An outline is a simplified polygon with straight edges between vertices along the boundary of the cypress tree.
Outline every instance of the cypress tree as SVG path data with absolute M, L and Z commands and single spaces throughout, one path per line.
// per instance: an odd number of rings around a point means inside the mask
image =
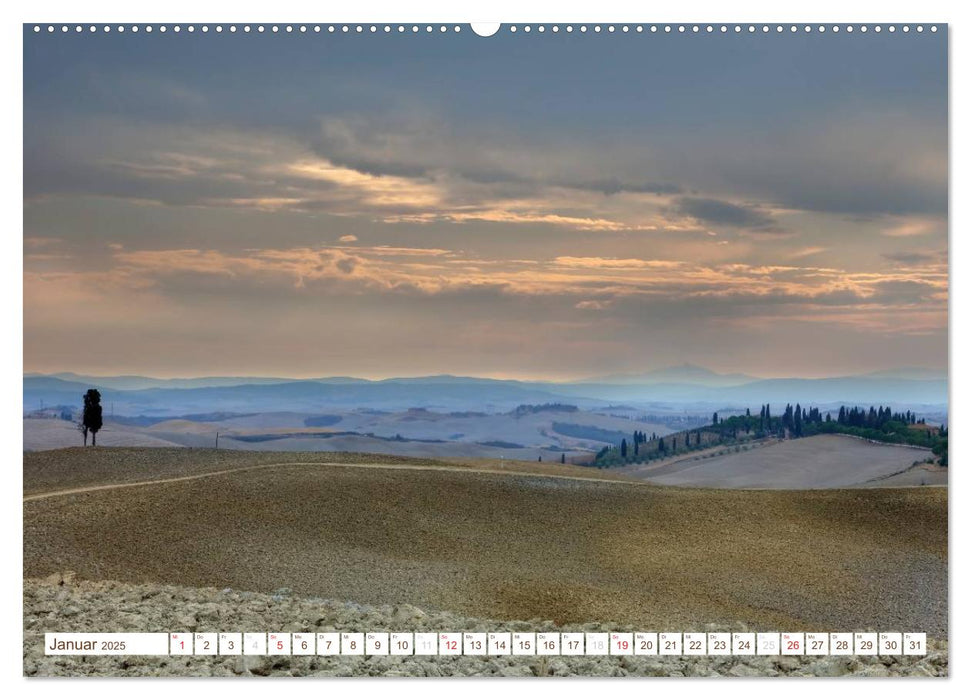
M 82 424 L 84 428 L 85 442 L 88 430 L 92 435 L 92 446 L 96 446 L 96 434 L 103 427 L 102 414 L 102 408 L 100 404 L 100 392 L 95 389 L 89 389 L 85 394 L 83 398 L 83 403 Z

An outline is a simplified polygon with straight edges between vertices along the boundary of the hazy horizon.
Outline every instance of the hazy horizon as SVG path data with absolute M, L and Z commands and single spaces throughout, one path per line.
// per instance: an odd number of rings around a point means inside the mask
M 213 378 L 266 379 L 272 378 L 298 381 L 321 380 L 340 378 L 370 381 L 381 381 L 395 379 L 419 379 L 450 376 L 458 378 L 489 379 L 500 381 L 513 381 L 543 383 L 579 383 L 612 377 L 637 376 L 683 369 L 697 369 L 721 376 L 744 376 L 752 380 L 773 379 L 816 379 L 839 378 L 850 376 L 862 376 L 900 371 L 922 372 L 948 374 L 947 368 L 919 366 L 875 368 L 865 372 L 845 374 L 809 375 L 773 375 L 715 369 L 689 363 L 656 367 L 637 372 L 620 372 L 612 374 L 549 378 L 532 375 L 456 374 L 445 372 L 433 374 L 392 374 L 376 376 L 351 375 L 342 373 L 294 375 L 276 374 L 232 374 L 164 375 L 122 372 L 107 374 L 69 370 L 40 371 L 25 369 L 23 375 L 55 376 L 65 374 L 89 377 L 109 378 L 127 376 L 161 380 L 189 380 Z
M 687 362 L 719 371 L 765 377 L 845 376 L 898 367 L 948 368 L 947 34 L 621 35 L 499 35 L 485 40 L 468 32 L 412 36 L 40 33 L 24 28 L 24 366 L 36 371 L 179 378 L 207 376 L 365 377 L 452 375 L 561 381 L 648 371 Z

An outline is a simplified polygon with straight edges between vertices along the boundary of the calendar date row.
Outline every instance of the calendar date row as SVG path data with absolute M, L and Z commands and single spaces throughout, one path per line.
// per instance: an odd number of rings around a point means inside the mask
M 568 656 L 577 655 L 652 656 L 841 655 L 890 656 L 926 655 L 927 649 L 926 634 L 909 632 L 766 632 L 498 632 L 290 632 L 50 633 L 45 634 L 45 654 L 50 655 L 233 655 L 256 656 L 276 655 L 337 656 L 505 656 Z

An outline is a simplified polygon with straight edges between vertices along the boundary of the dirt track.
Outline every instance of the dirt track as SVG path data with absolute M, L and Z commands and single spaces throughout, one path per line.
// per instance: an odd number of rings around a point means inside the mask
M 270 591 L 286 586 L 298 594 L 375 604 L 409 603 L 425 608 L 500 619 L 547 619 L 562 623 L 604 620 L 653 626 L 743 622 L 757 628 L 844 629 L 875 627 L 944 633 L 947 627 L 947 489 L 889 489 L 862 491 L 769 492 L 673 489 L 610 481 L 584 481 L 506 473 L 476 473 L 465 468 L 438 470 L 292 466 L 249 470 L 132 488 L 104 490 L 24 502 L 25 575 L 34 577 L 72 569 L 82 578 Z M 185 450 L 93 450 L 77 460 L 72 451 L 45 454 L 41 469 L 25 456 L 25 492 L 40 493 L 56 473 L 72 476 L 74 488 L 121 480 L 186 476 Z M 254 455 L 226 455 L 215 464 L 200 458 L 206 469 L 254 466 Z
M 340 464 L 370 466 L 377 464 L 396 466 L 435 467 L 505 473 L 527 473 L 632 482 L 637 480 L 614 471 L 545 462 L 489 459 L 438 459 L 352 453 L 288 452 L 263 452 L 184 448 L 101 448 L 95 449 L 75 448 L 24 453 L 23 475 L 25 496 L 64 490 L 204 475 L 222 471 L 285 463 L 320 464 Z
M 239 467 L 193 475 L 111 484 L 95 485 L 35 493 L 24 496 L 23 501 L 27 502 L 102 491 L 133 488 L 204 479 L 255 470 L 303 467 L 318 469 L 329 467 L 340 467 L 347 468 L 349 464 L 337 462 L 309 462 L 288 461 Z M 357 464 L 349 466 L 362 469 L 371 469 L 433 472 L 473 472 L 479 474 L 492 474 L 503 475 L 513 473 L 508 470 L 481 468 L 472 470 L 468 467 L 400 464 L 387 464 L 378 462 L 373 464 Z M 579 476 L 551 475 L 523 471 L 514 473 L 533 477 L 572 480 L 587 482 L 616 483 L 616 479 Z

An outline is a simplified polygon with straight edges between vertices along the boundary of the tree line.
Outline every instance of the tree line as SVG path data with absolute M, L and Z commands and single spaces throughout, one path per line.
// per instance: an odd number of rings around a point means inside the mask
M 773 414 L 771 404 L 760 405 L 758 416 L 747 409 L 744 414 L 721 417 L 715 411 L 709 425 L 660 437 L 653 433 L 649 438 L 643 431 L 634 431 L 629 441 L 625 436 L 620 443 L 602 448 L 595 457 L 594 465 L 600 467 L 618 466 L 630 463 L 642 463 L 717 445 L 740 446 L 746 442 L 771 438 L 792 439 L 821 434 L 845 434 L 885 443 L 910 445 L 930 448 L 943 466 L 947 466 L 947 428 L 943 424 L 938 427 L 929 426 L 912 411 L 895 412 L 888 406 L 869 407 L 841 406 L 837 412 L 822 413 L 817 407 L 788 404 L 777 414 Z

